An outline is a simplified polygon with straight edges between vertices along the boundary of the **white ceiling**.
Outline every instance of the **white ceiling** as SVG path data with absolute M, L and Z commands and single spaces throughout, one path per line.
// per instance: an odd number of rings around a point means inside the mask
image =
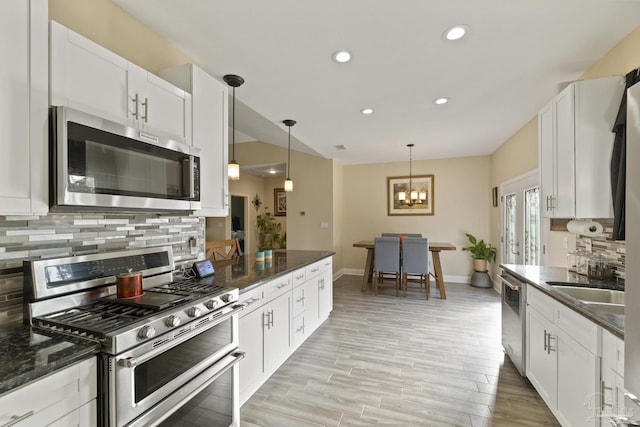
M 293 119 L 298 122 L 292 129 L 292 148 L 300 150 L 299 141 L 323 156 L 347 164 L 408 160 L 408 143 L 414 143 L 414 160 L 490 154 L 538 113 L 563 83 L 576 79 L 640 24 L 640 0 L 631 0 L 191 0 L 114 0 L 119 6 L 178 46 L 221 82 L 224 74 L 239 74 L 246 83 L 237 89 L 236 128 L 255 139 L 286 146 L 286 132 L 282 119 Z M 470 36 L 454 43 L 442 40 L 443 31 L 457 23 L 471 26 Z M 346 48 L 354 54 L 351 63 L 339 64 L 330 59 L 332 52 Z M 435 106 L 432 101 L 443 95 L 451 100 L 443 106 Z M 366 106 L 375 109 L 374 115 L 363 116 L 359 111 Z M 347 150 L 336 150 L 335 145 L 345 145 Z

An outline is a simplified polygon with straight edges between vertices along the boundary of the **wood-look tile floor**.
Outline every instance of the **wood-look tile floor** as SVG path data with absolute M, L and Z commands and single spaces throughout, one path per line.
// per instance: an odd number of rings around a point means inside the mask
M 464 284 L 446 284 L 447 300 L 441 300 L 434 285 L 428 301 L 417 291 L 409 292 L 406 298 L 394 296 L 393 290 L 387 289 L 377 296 L 360 292 L 361 276 L 343 276 L 334 283 L 334 309 L 329 318 L 272 376 L 241 408 L 241 426 L 370 426 L 374 425 L 407 426 L 559 426 L 555 419 L 530 383 L 520 376 L 502 349 L 500 341 L 500 296 L 492 289 L 474 288 Z

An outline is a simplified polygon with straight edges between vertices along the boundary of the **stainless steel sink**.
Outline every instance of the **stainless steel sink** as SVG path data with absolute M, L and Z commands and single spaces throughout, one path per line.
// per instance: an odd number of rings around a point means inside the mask
M 620 304 L 604 303 L 596 302 L 582 301 L 587 305 L 595 309 L 610 312 L 610 313 L 624 315 L 625 308 L 624 304 Z
M 589 303 L 600 303 L 620 305 L 624 306 L 625 299 L 625 295 L 624 291 L 620 291 L 607 289 L 592 288 L 576 286 L 556 285 L 552 285 L 555 289 L 584 302 Z

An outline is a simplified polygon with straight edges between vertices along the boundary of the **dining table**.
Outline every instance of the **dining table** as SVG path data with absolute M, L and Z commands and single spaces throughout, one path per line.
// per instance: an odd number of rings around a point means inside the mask
M 454 244 L 443 242 L 433 242 L 429 241 L 429 250 L 432 255 L 433 269 L 434 271 L 429 274 L 434 277 L 441 299 L 446 299 L 446 294 L 440 259 L 440 252 L 456 250 L 456 248 Z M 374 240 L 362 240 L 353 244 L 353 247 L 367 249 L 367 253 L 361 291 L 366 293 L 369 283 L 372 283 L 375 249 Z

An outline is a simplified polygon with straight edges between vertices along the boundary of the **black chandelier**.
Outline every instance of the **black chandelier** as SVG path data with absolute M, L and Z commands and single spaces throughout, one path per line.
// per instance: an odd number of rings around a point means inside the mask
M 422 190 L 418 191 L 413 188 L 412 175 L 412 150 L 415 144 L 411 143 L 406 145 L 410 150 L 410 163 L 409 186 L 409 197 L 407 198 L 407 191 L 400 191 L 398 195 L 399 202 L 408 206 L 412 206 L 416 204 L 423 204 L 426 200 L 426 191 Z

